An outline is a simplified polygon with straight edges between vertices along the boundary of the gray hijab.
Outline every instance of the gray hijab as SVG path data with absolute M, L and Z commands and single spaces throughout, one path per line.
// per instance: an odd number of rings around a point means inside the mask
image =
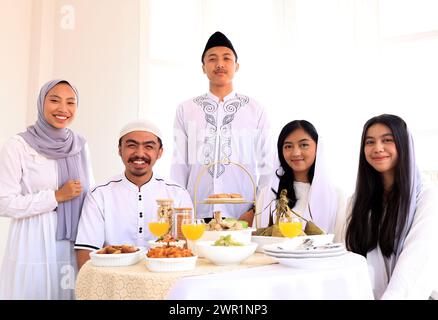
M 50 159 L 56 159 L 58 168 L 58 187 L 64 185 L 68 180 L 75 179 L 79 179 L 84 190 L 79 197 L 58 204 L 57 211 L 57 225 L 56 240 L 69 240 L 74 242 L 76 238 L 78 224 L 84 198 L 89 186 L 89 179 L 87 169 L 87 160 L 84 146 L 86 142 L 84 138 L 67 128 L 59 129 L 54 127 L 47 122 L 44 115 L 44 101 L 47 94 L 52 88 L 61 82 L 68 84 L 74 91 L 78 101 L 78 93 L 75 87 L 66 80 L 57 79 L 48 82 L 41 88 L 37 103 L 38 111 L 38 121 L 33 125 L 28 127 L 26 132 L 18 134 L 33 148 L 39 153 Z

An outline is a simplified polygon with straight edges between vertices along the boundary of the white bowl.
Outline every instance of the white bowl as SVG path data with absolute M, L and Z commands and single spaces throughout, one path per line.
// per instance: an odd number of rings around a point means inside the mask
M 280 243 L 285 241 L 288 239 L 284 237 L 264 236 L 252 236 L 251 241 L 258 244 L 256 251 L 257 252 L 263 252 L 263 247 L 264 245 Z
M 225 265 L 238 264 L 246 259 L 252 255 L 255 251 L 257 247 L 257 243 L 253 243 L 245 244 L 242 246 L 213 246 L 214 241 L 198 241 L 196 244 L 196 249 L 206 258 L 212 262 L 217 265 Z
M 148 243 L 150 248 L 161 247 L 169 245 L 178 247 L 183 248 L 186 242 L 185 240 L 181 240 L 169 242 L 159 241 L 158 242 L 155 240 L 149 240 Z
M 244 228 L 246 229 L 236 230 L 232 230 L 210 231 L 205 231 L 199 241 L 214 241 L 218 240 L 221 236 L 225 236 L 230 234 L 233 240 L 239 242 L 246 244 L 252 243 L 251 242 L 251 240 L 252 232 L 257 230 L 254 228 Z
M 141 260 L 141 259 L 145 253 L 146 249 L 141 247 L 140 246 L 138 251 L 132 253 L 112 254 L 98 254 L 97 251 L 99 250 L 94 250 L 90 253 L 90 257 L 91 261 L 94 266 L 105 267 L 110 267 L 127 266 L 132 265 L 136 263 Z
M 152 272 L 170 272 L 185 271 L 192 270 L 196 267 L 197 255 L 191 257 L 173 258 L 153 258 L 145 257 L 146 267 Z

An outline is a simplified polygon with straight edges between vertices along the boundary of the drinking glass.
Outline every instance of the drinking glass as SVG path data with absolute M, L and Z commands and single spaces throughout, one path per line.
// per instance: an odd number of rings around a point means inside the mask
M 186 218 L 182 219 L 181 228 L 183 234 L 187 240 L 187 244 L 194 254 L 196 254 L 196 241 L 201 238 L 205 231 L 206 227 L 206 225 L 204 219 Z
M 292 216 L 286 217 L 288 216 L 284 216 L 280 218 L 279 223 L 279 227 L 280 231 L 285 237 L 292 238 L 301 234 L 302 230 L 302 225 L 301 221 L 298 217 Z
M 158 219 L 158 220 L 150 222 L 148 224 L 150 232 L 154 235 L 159 238 L 166 234 L 169 230 L 170 226 L 169 220 L 166 218 L 162 217 Z

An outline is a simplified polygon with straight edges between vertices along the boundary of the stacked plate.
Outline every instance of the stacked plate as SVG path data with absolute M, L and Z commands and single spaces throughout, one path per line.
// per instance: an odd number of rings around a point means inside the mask
M 274 258 L 281 264 L 294 267 L 321 267 L 331 263 L 337 260 L 329 259 L 322 259 L 325 258 L 329 258 L 342 256 L 347 252 L 344 245 L 341 243 L 336 243 L 316 244 L 310 239 L 303 239 L 303 241 L 299 243 L 295 242 L 286 242 L 275 244 L 265 245 L 263 248 L 265 254 Z

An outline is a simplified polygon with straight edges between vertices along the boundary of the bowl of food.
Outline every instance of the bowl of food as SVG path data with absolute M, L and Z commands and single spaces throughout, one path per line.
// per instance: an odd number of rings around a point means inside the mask
M 156 240 L 149 240 L 148 243 L 150 248 L 161 247 L 170 246 L 174 246 L 178 247 L 183 248 L 186 242 L 185 240 L 180 240 L 176 239 L 169 235 L 162 237 Z
M 172 272 L 193 270 L 196 266 L 196 262 L 198 257 L 192 253 L 190 249 L 186 249 L 178 247 L 157 247 L 155 248 L 151 248 L 147 253 L 145 259 L 146 267 L 152 272 Z
M 254 236 L 254 234 L 251 238 L 251 240 L 253 243 L 257 243 L 258 246 L 257 247 L 256 252 L 263 252 L 263 246 L 266 245 L 280 243 L 288 240 L 284 237 L 264 236 Z
M 223 236 L 216 241 L 197 241 L 196 247 L 199 253 L 202 253 L 202 255 L 213 263 L 217 265 L 229 265 L 238 264 L 250 257 L 255 251 L 257 247 L 257 243 L 244 243 L 236 241 L 229 235 L 227 236 Z
M 233 239 L 240 242 L 247 243 L 251 243 L 251 238 L 252 232 L 256 230 L 255 228 L 249 228 L 247 221 L 238 220 L 234 218 L 222 218 L 215 213 L 216 217 L 214 218 L 207 224 L 206 229 L 199 241 L 214 241 L 218 240 L 222 236 L 231 235 Z
M 110 245 L 98 250 L 93 250 L 90 254 L 91 263 L 96 266 L 104 267 L 108 267 L 127 266 L 134 264 L 140 261 L 146 249 L 140 247 L 136 247 L 131 245 Z

